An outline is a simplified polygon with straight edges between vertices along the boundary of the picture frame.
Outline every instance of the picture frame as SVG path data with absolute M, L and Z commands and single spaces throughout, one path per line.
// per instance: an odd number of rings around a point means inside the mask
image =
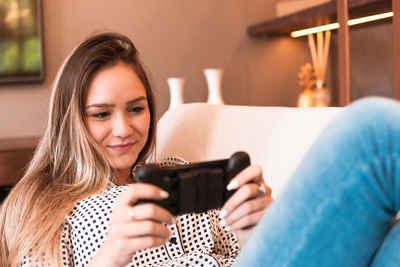
M 2 0 L 0 3 L 0 85 L 5 84 L 30 83 L 39 83 L 44 81 L 44 67 L 42 9 L 42 0 Z

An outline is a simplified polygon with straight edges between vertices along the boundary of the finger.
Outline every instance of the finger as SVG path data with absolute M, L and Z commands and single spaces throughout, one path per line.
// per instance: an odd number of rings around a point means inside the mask
M 140 199 L 152 199 L 159 200 L 164 199 L 168 197 L 168 192 L 167 192 L 156 186 L 150 184 L 142 183 L 134 183 L 136 184 L 129 185 L 127 189 L 120 195 L 116 202 L 119 205 L 132 205 L 138 201 Z
M 244 217 L 260 211 L 265 211 L 265 210 L 270 204 L 272 200 L 267 198 L 269 197 L 265 196 L 247 201 L 241 205 L 230 214 L 224 218 L 225 222 L 223 224 L 230 226 L 234 225 L 236 221 L 238 221 Z
M 249 183 L 242 186 L 227 200 L 222 209 L 220 217 L 224 217 L 229 214 L 236 209 L 247 200 L 250 199 L 255 198 L 258 196 L 259 192 L 259 185 L 254 183 Z
M 233 230 L 240 230 L 252 227 L 254 226 L 260 221 L 263 216 L 265 212 L 265 210 L 262 210 L 252 213 L 240 218 L 240 219 L 235 221 L 234 223 L 229 225 L 232 231 Z
M 130 210 L 129 214 L 131 218 L 131 219 L 139 221 L 142 220 L 152 220 L 165 223 L 170 224 L 174 223 L 174 218 L 172 214 L 167 210 L 153 203 L 145 203 L 143 204 L 138 204 L 130 208 Z
M 123 223 L 119 224 L 118 227 L 110 227 L 107 234 L 109 238 L 114 238 L 114 240 L 124 240 L 124 242 L 131 239 L 136 238 L 149 236 L 167 239 L 170 237 L 171 233 L 168 227 L 160 223 L 149 220 L 147 221 L 135 221 Z
M 170 237 L 171 233 L 168 227 L 160 223 L 150 220 L 144 221 L 135 221 L 121 224 L 118 230 L 120 235 L 125 236 L 128 238 L 133 238 L 149 236 L 159 237 L 167 239 Z
M 243 170 L 231 180 L 227 187 L 228 190 L 233 190 L 239 188 L 243 185 L 252 182 L 257 183 L 259 184 L 263 179 L 262 174 L 262 170 L 261 166 L 256 164 L 252 164 Z
M 271 197 L 272 193 L 272 188 L 267 185 L 264 181 L 261 181 L 260 186 L 261 187 L 263 188 L 262 193 L 266 194 L 264 195 L 270 195 Z M 260 190 L 261 192 L 261 189 Z

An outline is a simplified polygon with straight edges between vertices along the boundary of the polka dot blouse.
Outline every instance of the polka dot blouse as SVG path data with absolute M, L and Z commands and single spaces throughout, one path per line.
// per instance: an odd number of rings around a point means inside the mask
M 161 246 L 137 251 L 133 255 L 131 263 L 126 266 L 231 266 L 239 250 L 239 242 L 233 232 L 229 232 L 219 225 L 219 210 L 214 210 L 197 214 L 193 213 L 175 217 L 176 223 L 169 226 L 172 234 L 169 241 Z M 114 186 L 103 192 L 80 201 L 68 215 L 63 226 L 61 242 L 61 254 L 63 266 L 86 266 L 105 240 L 111 218 L 112 207 L 115 200 L 128 186 Z M 187 163 L 179 158 L 169 158 L 160 165 L 169 166 Z

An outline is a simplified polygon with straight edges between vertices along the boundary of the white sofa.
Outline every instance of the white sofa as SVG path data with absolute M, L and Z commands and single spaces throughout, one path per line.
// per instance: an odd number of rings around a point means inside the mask
M 343 108 L 305 108 L 271 107 L 238 106 L 228 105 L 215 105 L 203 103 L 193 103 L 182 105 L 167 111 L 159 120 L 157 141 L 156 160 L 160 161 L 169 156 L 177 156 L 191 162 L 227 158 L 236 151 L 242 150 L 248 152 L 252 162 L 262 165 L 264 177 L 268 185 L 272 187 L 274 197 L 280 192 L 290 176 L 316 138 L 327 125 Z

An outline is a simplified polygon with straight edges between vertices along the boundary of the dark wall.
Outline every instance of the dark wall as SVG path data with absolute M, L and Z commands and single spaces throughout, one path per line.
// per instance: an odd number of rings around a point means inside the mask
M 380 24 L 363 24 L 363 26 L 355 27 L 350 28 L 351 79 L 351 101 L 368 96 L 377 96 L 394 97 L 393 67 L 393 44 L 392 23 L 382 23 Z M 337 59 L 337 37 L 335 33 L 332 42 L 332 87 L 336 88 L 333 92 L 335 101 L 337 101 L 337 90 L 338 86 L 337 79 L 337 70 L 338 66 Z

